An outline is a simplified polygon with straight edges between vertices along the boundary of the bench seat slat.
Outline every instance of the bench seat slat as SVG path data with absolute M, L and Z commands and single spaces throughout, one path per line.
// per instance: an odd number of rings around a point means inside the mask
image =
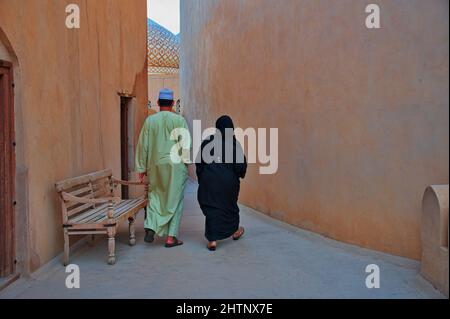
M 82 224 L 87 223 L 91 224 L 100 223 L 107 218 L 108 204 L 104 204 L 94 209 L 92 209 L 73 218 L 69 218 L 69 224 Z M 114 218 L 119 218 L 122 214 L 127 212 L 138 206 L 143 204 L 146 200 L 141 198 L 139 199 L 125 200 L 114 206 Z
M 114 213 L 114 217 L 115 219 L 119 218 L 122 214 L 129 211 L 138 206 L 144 202 L 144 200 L 140 199 L 134 199 L 132 200 L 126 200 L 121 203 L 116 207 L 115 208 Z M 93 218 L 88 221 L 90 223 L 96 223 L 104 221 L 107 217 L 107 211 L 106 213 L 99 215 L 97 215 Z
M 101 209 L 96 211 L 92 214 L 86 214 L 83 218 L 78 221 L 78 223 L 94 223 L 103 216 L 107 215 L 108 208 L 108 204 L 103 204 L 105 205 L 102 205 Z M 127 201 L 123 201 L 118 204 L 114 205 L 114 208 L 115 212 L 123 206 L 126 205 Z
M 93 207 L 93 204 L 87 203 L 82 205 L 81 205 L 76 208 L 69 211 L 68 210 L 68 215 L 69 217 L 81 212 L 88 209 Z
M 106 210 L 108 205 L 107 203 L 99 205 L 95 208 L 83 213 L 76 216 L 72 218 L 69 218 L 69 222 L 72 223 L 79 223 L 84 219 L 85 219 L 94 214 L 103 210 Z

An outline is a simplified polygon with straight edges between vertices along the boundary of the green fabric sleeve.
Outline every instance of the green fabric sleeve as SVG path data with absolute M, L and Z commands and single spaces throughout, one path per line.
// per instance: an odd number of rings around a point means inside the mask
M 150 143 L 149 138 L 150 138 L 149 133 L 149 125 L 148 120 L 146 120 L 141 131 L 136 149 L 135 163 L 136 171 L 139 173 L 146 173 L 148 169 L 147 165 L 148 163 L 148 159 Z

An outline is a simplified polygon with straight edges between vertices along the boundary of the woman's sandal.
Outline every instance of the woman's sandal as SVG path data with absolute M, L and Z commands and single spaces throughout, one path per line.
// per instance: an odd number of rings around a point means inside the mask
M 175 240 L 171 243 L 167 243 L 167 241 L 165 245 L 166 248 L 170 248 L 178 246 L 183 245 L 183 242 L 179 240 L 176 238 L 173 239 Z
M 240 239 L 244 235 L 245 231 L 244 227 L 239 227 L 238 231 L 233 234 L 232 238 L 236 241 Z
M 217 245 L 217 243 L 214 244 L 208 243 L 207 247 L 209 251 L 216 251 Z

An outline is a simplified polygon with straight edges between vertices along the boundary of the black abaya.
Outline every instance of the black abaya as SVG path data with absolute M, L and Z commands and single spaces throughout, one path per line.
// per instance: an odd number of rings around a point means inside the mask
M 243 162 L 239 163 L 237 154 L 243 154 L 241 146 L 234 136 L 228 143 L 228 147 L 226 147 L 225 134 L 225 128 L 234 129 L 233 124 L 230 118 L 225 116 L 220 118 L 217 122 L 216 126 L 221 135 L 215 135 L 204 141 L 201 148 L 201 155 L 205 147 L 211 143 L 216 143 L 220 138 L 222 141 L 222 155 L 217 157 L 212 148 L 210 154 L 220 159 L 211 163 L 205 163 L 203 157 L 200 163 L 196 163 L 196 168 L 199 185 L 198 194 L 198 200 L 201 208 L 206 218 L 205 227 L 205 237 L 210 241 L 215 241 L 224 239 L 232 236 L 239 229 L 239 208 L 237 204 L 240 187 L 240 179 L 245 177 L 247 166 L 245 156 L 242 156 Z M 233 159 L 232 163 L 223 163 L 226 156 L 225 151 L 233 150 Z

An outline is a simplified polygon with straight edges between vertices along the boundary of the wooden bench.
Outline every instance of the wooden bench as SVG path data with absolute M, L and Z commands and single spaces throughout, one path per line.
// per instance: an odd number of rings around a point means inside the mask
M 62 208 L 62 215 L 64 234 L 64 265 L 67 265 L 69 261 L 69 236 L 74 235 L 85 235 L 106 234 L 108 237 L 108 248 L 109 252 L 108 263 L 112 265 L 116 262 L 115 249 L 115 236 L 118 225 L 124 220 L 128 220 L 129 224 L 129 243 L 132 247 L 136 243 L 134 226 L 135 218 L 139 211 L 147 206 L 148 200 L 148 184 L 144 183 L 123 181 L 112 176 L 112 171 L 108 169 L 69 179 L 56 183 L 56 189 L 61 200 Z M 137 199 L 123 199 L 114 196 L 114 191 L 118 185 L 145 185 L 145 194 Z

